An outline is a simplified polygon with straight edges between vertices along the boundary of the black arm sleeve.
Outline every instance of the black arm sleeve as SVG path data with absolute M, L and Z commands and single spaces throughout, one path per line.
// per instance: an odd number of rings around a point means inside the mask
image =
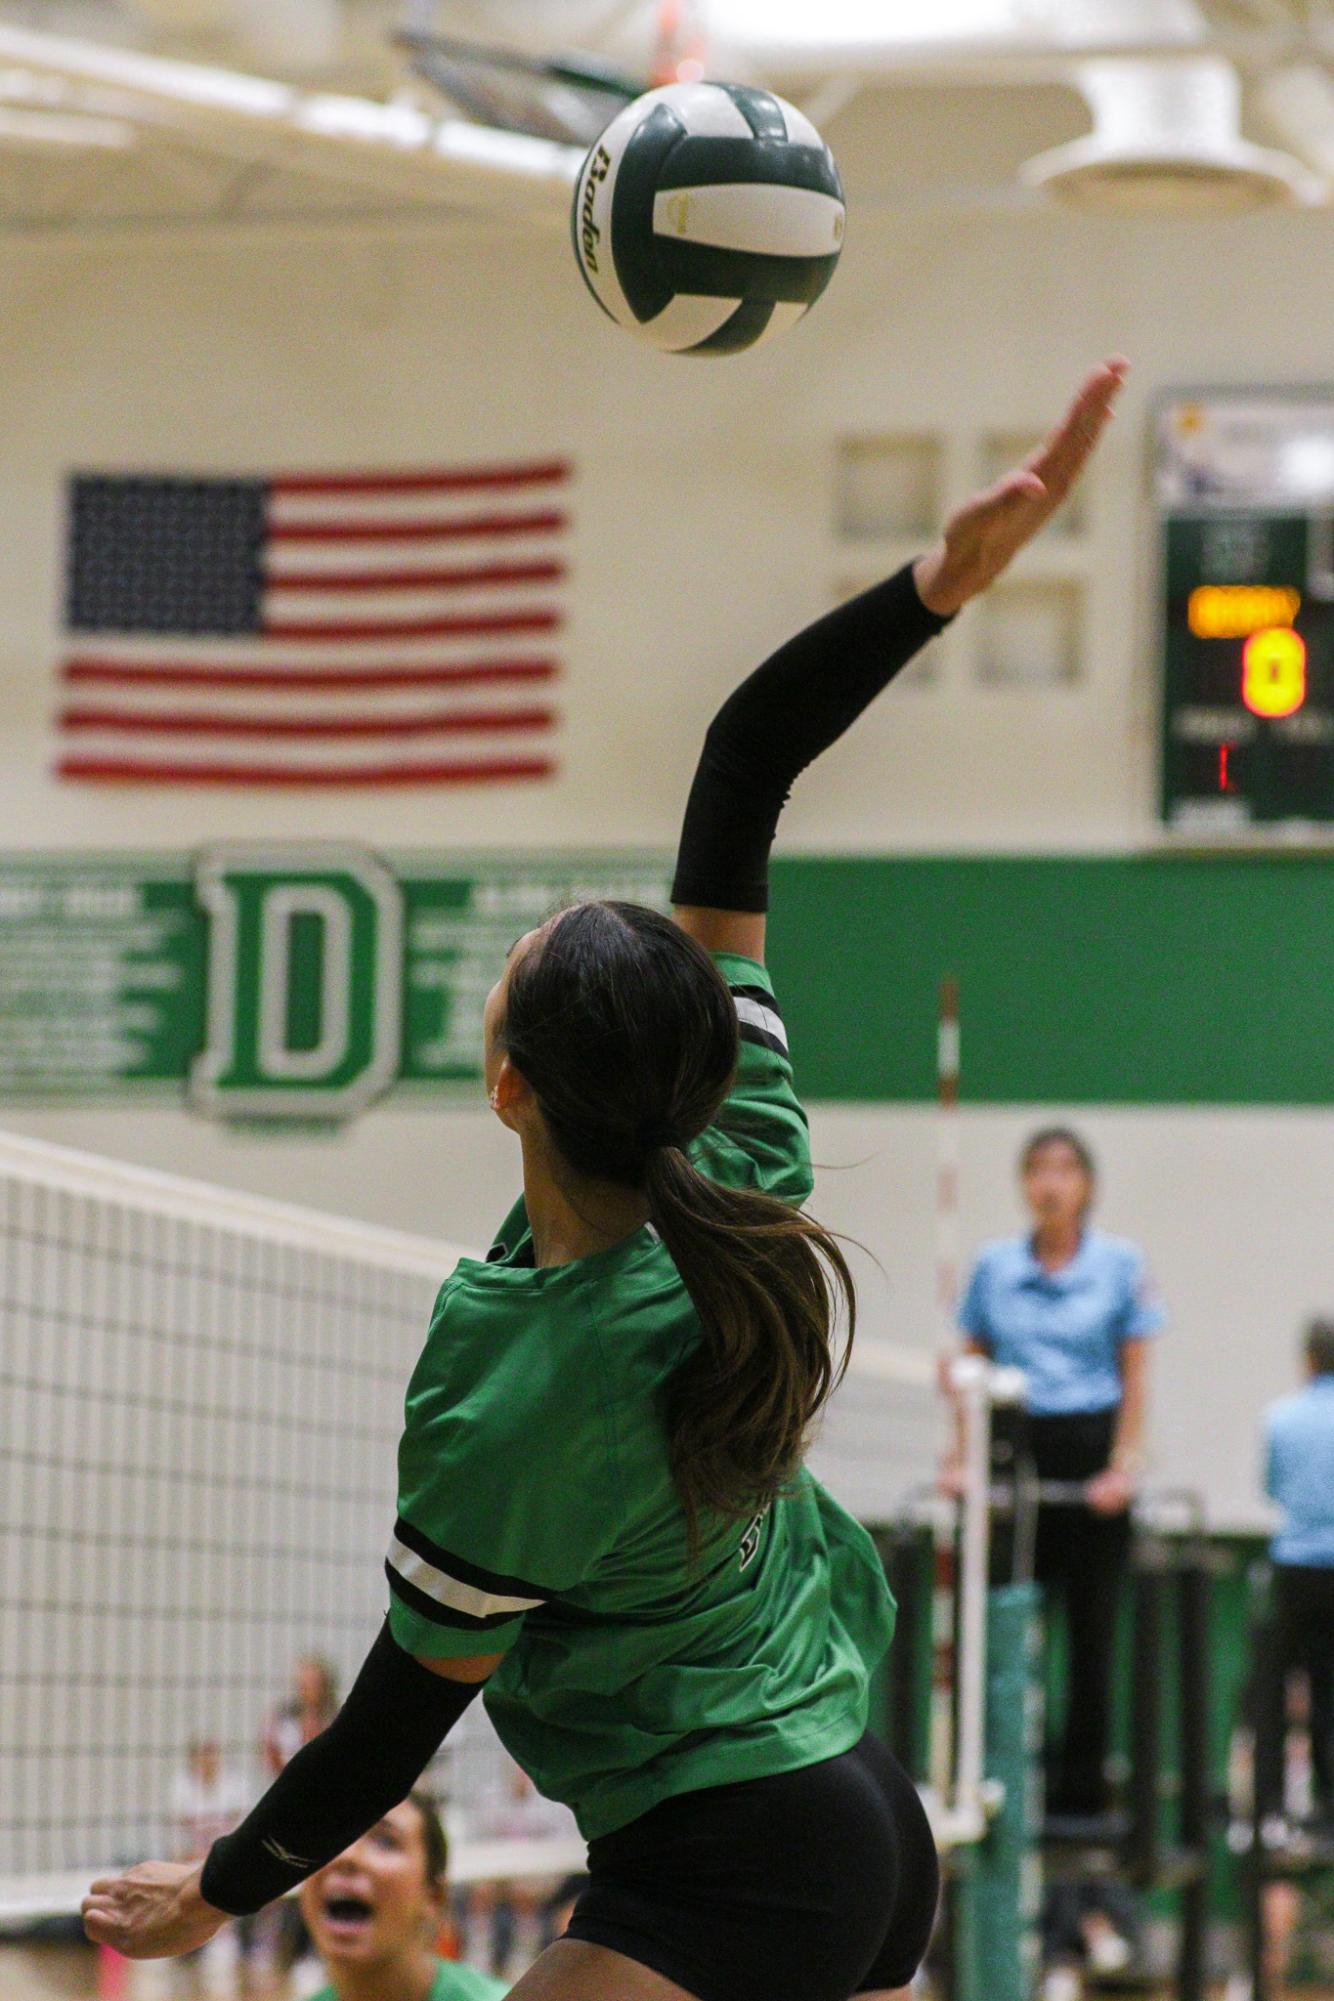
M 710 725 L 686 809 L 672 894 L 674 903 L 759 913 L 768 908 L 768 853 L 792 783 L 805 766 L 832 744 L 947 620 L 928 611 L 917 594 L 911 565 L 824 617 L 783 646 L 733 693 Z
M 282 1895 L 337 1856 L 407 1796 L 444 1737 L 478 1693 L 482 1684 L 451 1681 L 428 1670 L 396 1644 L 387 1621 L 339 1712 L 327 1729 L 296 1754 L 238 1829 L 212 1844 L 201 1877 L 201 1894 L 208 1903 L 232 1916 L 250 1914 Z

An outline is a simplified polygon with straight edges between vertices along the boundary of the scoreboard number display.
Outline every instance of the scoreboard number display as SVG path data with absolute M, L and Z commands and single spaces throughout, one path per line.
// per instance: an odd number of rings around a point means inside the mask
M 1294 837 L 1334 824 L 1334 392 L 1175 392 L 1160 402 L 1155 415 L 1154 488 L 1161 538 L 1161 634 L 1163 678 L 1160 802 L 1164 824 L 1186 835 Z

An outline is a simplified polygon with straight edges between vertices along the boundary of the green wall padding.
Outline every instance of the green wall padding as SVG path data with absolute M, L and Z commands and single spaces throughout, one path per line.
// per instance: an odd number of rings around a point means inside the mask
M 1334 854 L 1017 858 L 976 856 L 780 858 L 774 864 L 770 955 L 791 1036 L 800 1089 L 808 1099 L 915 1102 L 934 1098 L 937 1001 L 942 976 L 957 975 L 962 995 L 964 1101 L 971 1103 L 1242 1104 L 1334 1104 Z

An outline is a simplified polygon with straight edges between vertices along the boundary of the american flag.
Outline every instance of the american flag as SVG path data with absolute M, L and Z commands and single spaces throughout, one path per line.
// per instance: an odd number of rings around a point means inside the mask
M 435 784 L 544 778 L 555 769 L 552 687 L 560 671 L 570 466 L 554 461 L 466 469 L 239 478 L 76 475 L 69 481 L 66 629 L 57 771 L 82 781 L 275 787 Z

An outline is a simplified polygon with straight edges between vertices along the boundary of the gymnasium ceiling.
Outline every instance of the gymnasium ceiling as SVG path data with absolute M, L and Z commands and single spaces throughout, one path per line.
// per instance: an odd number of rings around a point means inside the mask
M 374 232 L 491 226 L 508 215 L 554 226 L 564 156 L 552 151 L 474 160 L 440 146 L 423 162 L 420 135 L 459 114 L 414 74 L 396 30 L 434 28 L 540 55 L 576 48 L 643 79 L 658 65 L 721 49 L 727 68 L 782 87 L 812 111 L 838 150 L 853 201 L 915 213 L 1040 209 L 1047 198 L 1020 180 L 1020 166 L 1037 152 L 1066 145 L 1090 131 L 1089 62 L 1119 60 L 1160 75 L 1167 57 L 1208 58 L 1238 81 L 1245 138 L 1282 151 L 1305 178 L 1299 198 L 1325 205 L 1334 181 L 1334 0 L 931 0 L 726 0 L 332 0 L 0 0 L 0 236 L 37 243 L 345 225 Z M 236 78 L 267 79 L 272 88 L 249 109 L 237 97 Z M 176 91 L 163 62 L 189 64 Z

